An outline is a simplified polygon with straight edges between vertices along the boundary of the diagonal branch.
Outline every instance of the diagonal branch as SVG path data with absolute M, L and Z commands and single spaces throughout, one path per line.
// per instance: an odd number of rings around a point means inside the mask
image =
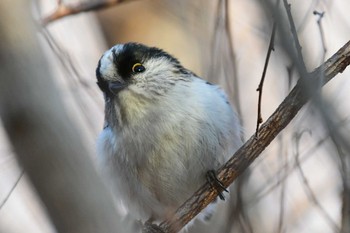
M 260 128 L 258 140 L 254 135 L 235 153 L 231 159 L 218 170 L 218 177 L 227 188 L 238 176 L 242 174 L 245 170 L 260 154 L 272 141 L 289 123 L 296 115 L 305 103 L 318 91 L 320 74 L 324 74 L 322 86 L 329 81 L 339 73 L 343 72 L 350 63 L 350 40 L 344 46 L 322 65 L 313 72 L 309 74 L 309 78 L 304 78 L 300 79 L 294 88 L 270 117 Z M 161 223 L 160 228 L 165 232 L 177 232 L 192 219 L 203 209 L 216 198 L 218 194 L 216 190 L 212 188 L 207 182 L 189 199 L 177 210 L 172 219 Z
M 127 0 L 103 0 L 105 1 L 85 2 L 80 2 L 76 4 L 72 5 L 66 5 L 61 2 L 59 2 L 57 7 L 55 11 L 42 19 L 42 25 L 46 25 L 56 20 L 60 19 L 64 17 L 73 15 L 85 12 L 103 9 L 106 8 L 122 3 L 127 2 Z

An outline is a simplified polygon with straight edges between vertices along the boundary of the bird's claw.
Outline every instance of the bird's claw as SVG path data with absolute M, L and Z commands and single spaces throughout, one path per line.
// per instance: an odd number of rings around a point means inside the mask
M 164 233 L 164 230 L 160 227 L 157 225 L 153 223 L 152 224 L 152 220 L 147 220 L 144 224 L 142 229 L 142 233 Z
M 218 193 L 218 195 L 221 200 L 225 200 L 225 198 L 222 192 L 228 192 L 228 191 L 221 181 L 218 179 L 216 174 L 214 170 L 209 170 L 207 173 L 207 180 L 210 185 L 214 188 L 215 188 Z

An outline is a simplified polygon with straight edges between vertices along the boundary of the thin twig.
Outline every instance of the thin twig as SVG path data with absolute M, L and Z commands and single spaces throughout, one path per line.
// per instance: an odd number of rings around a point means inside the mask
M 257 192 L 252 196 L 257 196 L 257 198 L 248 200 L 247 209 L 255 205 L 262 199 L 269 194 L 275 189 L 282 184 L 283 181 L 288 178 L 288 177 L 297 167 L 295 160 L 291 161 L 286 161 L 273 176 L 268 177 L 266 181 L 260 185 Z M 314 145 L 302 153 L 299 160 L 300 164 L 305 163 L 307 160 L 316 155 L 316 151 L 331 138 L 330 134 L 334 131 L 338 130 L 343 127 L 347 126 L 349 122 L 349 119 L 345 119 L 336 124 L 336 128 L 331 129 L 330 133 L 325 136 L 317 141 Z M 307 131 L 312 132 L 308 129 L 302 131 Z M 257 161 L 254 165 L 255 166 L 257 165 Z
M 321 23 L 323 18 L 325 14 L 325 12 L 319 12 L 315 10 L 314 12 L 313 10 L 313 14 L 317 16 L 318 16 L 317 22 L 320 34 L 321 40 L 323 51 L 322 62 L 324 61 L 327 50 L 325 39 L 323 28 Z
M 304 131 L 300 133 L 295 135 L 296 146 L 296 150 L 295 163 L 300 175 L 306 195 L 307 195 L 313 204 L 319 209 L 321 213 L 328 222 L 332 227 L 333 228 L 333 232 L 339 232 L 339 228 L 323 207 L 322 207 L 313 191 L 310 186 L 307 178 L 300 164 L 299 146 L 300 140 L 302 136 Z
M 247 180 L 249 177 L 249 172 L 247 172 L 236 180 L 235 193 L 236 193 L 235 198 L 231 198 L 230 203 L 231 207 L 227 215 L 227 219 L 228 221 L 223 232 L 230 232 L 233 226 L 237 227 L 238 223 L 245 233 L 252 233 L 253 231 L 252 225 L 248 215 L 243 207 L 244 203 L 243 187 L 247 184 Z M 231 62 L 230 66 L 233 74 L 226 74 L 225 77 L 231 76 L 233 87 L 234 106 L 239 116 L 242 116 L 242 111 L 240 97 L 239 79 L 238 74 L 238 69 L 234 52 L 233 43 L 233 36 L 231 29 L 230 10 L 230 0 L 225 0 L 223 4 L 223 14 L 225 30 L 225 35 L 227 39 L 228 48 L 228 58 Z M 240 125 L 244 126 L 244 119 L 240 117 Z M 241 136 L 242 141 L 245 141 L 243 133 Z
M 257 198 L 249 200 L 248 203 L 249 203 L 247 207 L 248 208 L 255 205 L 262 199 L 269 194 L 284 182 L 288 177 L 296 168 L 296 166 L 295 161 L 288 161 L 283 164 L 275 174 L 267 179 L 267 181 L 262 184 L 261 185 L 262 188 L 257 191 L 255 195 Z M 329 139 L 329 135 L 321 139 L 313 146 L 305 152 L 303 154 L 300 159 L 300 163 L 305 162 L 313 156 L 315 155 L 315 151 L 324 143 Z M 292 164 L 289 163 L 294 163 Z M 277 176 L 277 181 L 276 179 Z
M 103 0 L 105 1 L 84 2 L 80 2 L 76 4 L 68 5 L 63 4 L 62 1 L 58 1 L 58 4 L 56 9 L 54 12 L 47 16 L 42 19 L 42 25 L 46 25 L 56 20 L 60 19 L 64 17 L 73 15 L 85 12 L 98 10 L 113 6 L 122 3 L 127 2 L 127 0 Z
M 234 105 L 237 112 L 239 116 L 242 116 L 242 110 L 240 98 L 240 89 L 238 83 L 238 69 L 233 46 L 233 34 L 231 30 L 231 24 L 229 6 L 230 1 L 229 0 L 225 0 L 225 8 L 224 12 L 225 20 L 225 34 L 227 37 L 229 49 L 228 53 L 230 60 L 232 63 L 233 79 L 232 77 L 233 83 L 233 87 Z M 244 125 L 243 119 L 241 117 L 240 120 L 240 125 Z
M 90 131 L 94 136 L 94 125 L 86 107 L 85 101 L 83 101 L 82 97 L 80 92 L 75 90 L 80 86 L 84 87 L 83 91 L 86 91 L 87 95 L 91 97 L 91 98 L 96 104 L 96 106 L 100 107 L 102 103 L 98 103 L 99 99 L 94 97 L 93 93 L 91 93 L 92 89 L 90 84 L 84 79 L 78 70 L 75 64 L 73 59 L 70 55 L 67 50 L 62 47 L 45 27 L 41 27 L 43 28 L 39 28 L 44 38 L 61 65 L 67 74 L 66 77 L 70 77 L 66 80 L 70 84 L 69 86 L 74 97 L 73 99 L 76 103 L 76 104 L 81 110 L 84 114 L 83 115 Z
M 280 188 L 281 188 L 280 193 L 280 201 L 279 218 L 277 228 L 277 232 L 279 233 L 283 233 L 284 231 L 284 220 L 286 209 L 286 204 L 285 206 L 286 200 L 286 190 L 287 180 L 282 178 Z M 285 154 L 284 155 L 287 153 L 285 151 L 287 147 L 284 144 L 283 134 L 279 136 L 279 138 L 280 140 L 278 144 L 279 146 L 279 154 L 281 155 Z M 285 162 L 289 159 L 286 158 L 286 156 L 279 156 L 281 165 L 282 164 L 288 164 Z M 287 173 L 287 169 L 285 169 L 281 175 L 280 173 L 280 176 L 284 176 L 285 173 Z
M 350 178 L 350 169 L 349 171 L 350 165 L 350 159 L 347 153 L 343 151 L 342 145 L 340 145 L 339 141 L 331 128 L 328 128 L 329 132 L 330 131 L 329 135 L 330 135 L 338 156 L 340 161 L 339 166 L 341 173 L 342 183 L 343 187 L 342 194 L 342 199 L 341 224 L 339 232 L 343 233 L 350 232 Z
M 266 75 L 268 65 L 270 58 L 271 52 L 274 51 L 274 40 L 276 32 L 276 17 L 274 17 L 273 25 L 271 35 L 268 49 L 266 57 L 262 75 L 259 85 L 256 91 L 258 91 L 258 111 L 257 115 L 256 134 L 256 138 L 258 138 L 258 135 L 260 124 L 263 123 L 263 120 L 261 112 L 262 99 L 262 95 L 264 82 Z M 277 0 L 276 5 L 276 9 L 278 8 L 280 1 L 281 0 Z
M 274 21 L 270 39 L 269 45 L 266 57 L 262 75 L 259 85 L 256 91 L 258 91 L 259 95 L 258 96 L 258 111 L 257 118 L 256 131 L 255 135 L 257 139 L 258 138 L 259 128 L 260 124 L 263 123 L 263 117 L 262 119 L 261 109 L 262 95 L 264 82 L 268 65 L 271 53 L 274 49 L 274 40 L 276 29 L 276 25 L 275 21 Z
M 307 73 L 308 73 L 306 67 L 302 54 L 302 48 L 299 41 L 296 28 L 294 22 L 291 12 L 291 5 L 286 1 L 288 0 L 283 0 L 284 4 L 287 14 L 288 19 L 294 42 L 297 55 L 297 59 L 294 60 L 297 62 L 298 69 L 301 75 L 301 77 L 306 77 Z
M 22 170 L 19 176 L 13 185 L 8 193 L 5 197 L 0 205 L 0 211 L 6 203 L 13 192 L 17 186 L 19 182 L 24 174 L 24 170 Z
M 210 50 L 211 57 L 209 61 L 210 68 L 208 69 L 208 73 L 207 77 L 210 79 L 214 77 L 219 71 L 217 63 L 218 63 L 218 55 L 219 47 L 218 49 L 219 40 L 219 36 L 221 36 L 222 19 L 221 14 L 221 9 L 223 1 L 224 0 L 219 0 L 217 3 L 215 13 L 215 21 L 214 26 L 213 37 L 211 41 Z
M 258 140 L 254 135 L 232 156 L 230 160 L 219 169 L 217 173 L 220 181 L 227 187 L 240 175 L 245 171 L 245 170 L 289 123 L 296 115 L 302 107 L 319 89 L 312 87 L 318 86 L 320 73 L 324 73 L 325 77 L 322 84 L 325 84 L 346 68 L 350 63 L 350 40 L 344 46 L 321 66 L 317 68 L 314 72 L 310 73 L 308 79 L 300 79 L 296 85 L 285 99 L 265 123 L 261 127 Z M 160 226 L 164 232 L 177 232 L 192 219 L 202 210 L 217 197 L 218 192 L 206 183 L 189 199 L 177 210 L 172 219 L 161 223 Z

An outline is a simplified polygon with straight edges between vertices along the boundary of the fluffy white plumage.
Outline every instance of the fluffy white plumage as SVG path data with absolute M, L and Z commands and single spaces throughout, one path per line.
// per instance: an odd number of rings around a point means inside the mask
M 104 93 L 105 99 L 105 127 L 99 137 L 98 142 L 98 156 L 101 169 L 108 178 L 108 184 L 112 187 L 116 197 L 120 198 L 133 216 L 144 221 L 149 219 L 162 220 L 175 210 L 199 188 L 206 180 L 206 173 L 210 170 L 215 170 L 229 158 L 241 144 L 239 122 L 236 114 L 230 106 L 224 93 L 220 88 L 201 79 L 186 69 L 173 57 L 161 50 L 134 43 L 130 43 L 122 45 L 116 45 L 105 53 L 101 58 L 96 72 L 99 86 Z

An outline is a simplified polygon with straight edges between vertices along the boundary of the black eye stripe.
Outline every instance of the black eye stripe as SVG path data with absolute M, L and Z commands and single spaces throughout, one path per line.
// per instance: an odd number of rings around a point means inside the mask
M 132 49 L 124 46 L 124 48 L 117 55 L 115 50 L 112 50 L 113 54 L 113 60 L 115 65 L 117 69 L 118 74 L 125 80 L 126 80 L 130 79 L 133 73 L 134 73 L 132 69 L 135 63 L 141 63 L 143 59 L 142 58 L 141 54 L 138 54 Z
M 127 81 L 133 77 L 137 73 L 145 72 L 146 68 L 143 64 L 147 61 L 152 58 L 164 58 L 171 62 L 176 69 L 177 69 L 179 73 L 188 74 L 189 72 L 181 66 L 177 59 L 160 49 L 153 47 L 148 47 L 144 45 L 136 43 L 129 43 L 112 48 L 111 52 L 112 60 L 117 72 L 117 76 L 121 78 L 125 81 Z M 139 66 L 133 67 L 139 62 Z

